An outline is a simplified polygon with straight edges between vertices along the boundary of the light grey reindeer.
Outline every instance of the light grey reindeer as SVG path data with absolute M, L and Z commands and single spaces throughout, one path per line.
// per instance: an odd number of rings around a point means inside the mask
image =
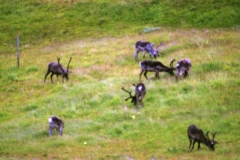
M 183 78 L 181 77 L 186 78 L 190 73 L 190 69 L 191 71 L 192 64 L 190 60 L 191 59 L 186 58 L 179 60 L 176 64 L 176 80 L 179 81 L 177 80 Z
M 68 80 L 69 66 L 70 63 L 72 59 L 72 58 L 71 56 L 67 66 L 67 69 L 64 68 L 60 63 L 60 58 L 58 58 L 58 63 L 54 62 L 50 62 L 48 65 L 48 69 L 44 79 L 44 83 L 45 82 L 47 77 L 49 73 L 51 73 L 50 77 L 51 79 L 52 84 L 53 82 L 52 78 L 55 73 L 57 77 L 58 80 L 58 75 L 61 75 L 63 79 L 63 83 L 64 82 L 64 78 L 66 78 L 66 80 Z
M 164 45 L 164 43 L 162 42 L 155 48 L 157 49 L 153 49 L 154 44 L 153 44 L 149 42 L 141 41 L 137 41 L 135 44 L 135 50 L 136 50 L 134 54 L 135 61 L 138 61 L 138 54 L 139 52 L 143 52 L 143 58 L 145 58 L 145 53 L 148 52 L 150 56 L 150 57 L 154 57 L 155 58 L 159 56 L 159 51 L 158 53 L 159 47 Z
M 137 106 L 139 106 L 141 103 L 143 106 L 143 99 L 147 91 L 146 92 L 146 88 L 144 84 L 140 82 L 141 83 L 136 84 L 138 85 L 133 84 L 134 87 L 135 85 L 135 94 L 133 97 L 131 93 L 133 92 L 132 91 L 128 91 L 122 87 L 122 90 L 127 91 L 125 92 L 129 93 L 130 96 L 124 100 L 126 100 L 126 101 L 131 98 L 131 103 L 132 103 Z
M 148 79 L 147 76 L 147 72 L 155 72 L 155 78 L 160 78 L 159 73 L 160 72 L 167 72 L 171 75 L 174 75 L 174 72 L 173 72 L 176 68 L 173 67 L 173 64 L 175 60 L 174 58 L 170 63 L 170 67 L 168 67 L 164 65 L 160 62 L 159 61 L 145 60 L 141 61 L 140 64 L 141 69 L 140 76 L 140 80 L 141 82 L 141 77 L 144 72 L 144 75 L 147 80 Z
M 209 147 L 210 150 L 214 151 L 215 148 L 214 147 L 215 144 L 218 144 L 218 142 L 214 141 L 214 138 L 217 132 L 216 131 L 213 135 L 213 139 L 211 141 L 210 138 L 209 139 L 208 134 L 209 132 L 206 133 L 206 138 L 202 130 L 198 128 L 193 124 L 191 125 L 190 125 L 187 131 L 187 133 L 190 143 L 189 150 L 190 148 L 191 152 L 194 147 L 195 142 L 198 142 L 198 151 L 200 148 L 200 143 L 202 143 Z
M 62 135 L 64 126 L 64 122 L 63 121 L 60 117 L 56 116 L 51 116 L 48 120 L 49 124 L 49 128 L 48 132 L 49 136 L 52 136 L 52 131 L 56 128 L 62 137 Z

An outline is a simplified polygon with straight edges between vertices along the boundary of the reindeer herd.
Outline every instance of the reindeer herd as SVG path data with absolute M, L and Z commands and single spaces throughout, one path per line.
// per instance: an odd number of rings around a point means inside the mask
M 185 78 L 189 76 L 192 65 L 190 59 L 186 58 L 180 60 L 176 62 L 176 67 L 172 66 L 176 59 L 174 59 L 170 62 L 169 67 L 163 64 L 162 62 L 154 60 L 143 60 L 139 63 L 141 70 L 139 76 L 139 83 L 133 85 L 135 88 L 135 93 L 136 94 L 132 95 L 132 91 L 129 91 L 122 87 L 122 90 L 128 93 L 129 97 L 124 100 L 131 99 L 131 103 L 132 103 L 137 107 L 144 107 L 143 100 L 147 92 L 146 86 L 142 82 L 141 77 L 143 73 L 145 77 L 148 81 L 147 72 L 155 72 L 155 79 L 160 79 L 159 72 L 166 72 L 173 76 L 175 75 L 176 81 Z M 213 140 L 217 132 L 214 133 L 211 141 L 208 135 L 209 131 L 204 135 L 203 131 L 193 124 L 188 127 L 187 132 L 188 137 L 190 142 L 189 150 L 192 150 L 196 141 L 198 144 L 198 151 L 200 148 L 200 143 L 202 143 L 209 147 L 210 150 L 214 151 L 214 145 L 219 143 Z M 50 77 L 52 84 L 53 82 L 52 78 L 54 74 L 58 77 L 60 75 L 62 76 L 62 80 L 64 83 L 64 79 L 68 80 L 69 69 L 69 65 L 73 57 L 71 56 L 66 69 L 60 63 L 60 58 L 57 58 L 58 62 L 51 62 L 48 64 L 47 73 L 45 74 L 44 81 L 45 82 L 48 75 L 51 73 Z M 137 41 L 135 44 L 135 49 L 134 58 L 137 63 L 138 61 L 138 53 L 143 51 L 143 58 L 145 58 L 145 53 L 147 52 L 151 58 L 155 58 L 156 59 L 159 55 L 159 47 L 165 44 L 161 42 L 154 50 L 153 46 L 155 45 L 149 42 L 141 41 Z M 64 126 L 64 121 L 60 117 L 56 116 L 52 116 L 48 119 L 49 123 L 49 131 L 48 129 L 49 136 L 52 136 L 52 130 L 57 129 L 60 135 L 62 135 Z M 173 74 L 175 70 L 176 74 Z

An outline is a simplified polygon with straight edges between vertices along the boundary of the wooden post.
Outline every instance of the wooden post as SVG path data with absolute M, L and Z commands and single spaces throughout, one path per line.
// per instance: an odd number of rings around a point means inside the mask
M 20 63 L 20 43 L 19 36 L 17 36 L 16 39 L 17 53 L 16 52 L 17 58 L 17 66 L 19 69 Z

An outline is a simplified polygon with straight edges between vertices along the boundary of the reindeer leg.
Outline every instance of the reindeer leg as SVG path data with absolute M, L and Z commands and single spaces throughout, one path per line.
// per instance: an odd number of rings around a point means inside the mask
M 137 109 L 139 106 L 139 96 L 136 95 L 136 99 Z
M 157 79 L 158 75 L 157 76 L 157 72 L 155 72 L 155 79 Z
M 137 50 L 134 54 L 135 61 L 138 62 L 138 55 L 139 51 Z
M 54 128 L 54 126 L 53 128 L 50 124 L 48 132 L 49 136 L 52 136 L 52 132 Z
M 185 78 L 188 76 L 188 72 L 186 70 L 183 75 L 184 79 Z
M 140 73 L 140 80 L 141 82 L 141 77 L 144 71 L 143 68 Z
M 57 78 L 57 82 L 58 80 L 58 76 L 60 75 L 56 74 Z
M 45 82 L 47 77 L 50 72 L 49 69 L 46 74 L 44 80 L 44 84 Z
M 58 131 L 61 136 L 62 136 L 63 127 L 61 126 L 59 126 Z
M 200 148 L 200 142 L 198 142 L 198 151 Z
M 157 69 L 155 71 L 155 79 L 159 79 L 160 77 L 159 78 L 159 73 Z
M 61 136 L 62 136 L 63 128 L 61 127 L 59 131 Z
M 61 137 L 63 133 L 63 125 L 60 125 L 60 130 L 59 128 L 60 133 Z
M 149 71 L 145 71 L 144 74 L 145 78 L 148 80 L 147 76 L 147 72 Z
M 140 101 L 138 101 L 137 108 L 141 108 L 142 104 Z
M 195 142 L 197 141 L 193 140 L 191 151 L 192 150 L 194 149 Z
M 189 147 L 189 151 L 190 149 L 192 144 L 192 140 L 189 138 L 190 143 Z
M 152 58 L 152 56 L 150 52 L 147 53 L 149 53 L 149 57 Z
M 143 107 L 144 109 L 143 100 L 144 95 L 141 93 L 141 100 L 139 102 L 140 107 Z
M 52 84 L 53 82 L 52 78 L 54 74 L 55 73 L 51 73 L 50 77 L 51 79 Z
M 145 55 L 146 51 L 144 49 L 143 54 L 143 58 L 145 58 Z

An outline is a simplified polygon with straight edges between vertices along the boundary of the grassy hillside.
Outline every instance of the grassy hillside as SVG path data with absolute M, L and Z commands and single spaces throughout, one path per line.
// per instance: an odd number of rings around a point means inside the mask
M 82 159 L 87 160 L 104 159 L 127 159 L 144 160 L 153 158 L 157 159 L 235 159 L 239 158 L 240 96 L 240 82 L 239 78 L 240 60 L 240 44 L 239 19 L 237 1 L 225 2 L 212 1 L 207 4 L 198 2 L 187 3 L 183 1 L 164 1 L 160 3 L 156 1 L 80 1 L 74 0 L 73 5 L 70 1 L 4 1 L 0 1 L 0 21 L 5 20 L 0 26 L 0 37 L 3 44 L 0 48 L 0 102 L 0 159 Z M 168 66 L 172 59 L 179 60 L 186 57 L 190 58 L 193 64 L 190 77 L 177 83 L 168 73 L 160 73 L 160 80 L 154 80 L 154 73 L 148 73 L 149 80 L 142 79 L 148 89 L 144 101 L 144 108 L 137 109 L 130 102 L 124 100 L 129 95 L 120 89 L 123 85 L 127 90 L 134 90 L 132 84 L 139 82 L 140 67 L 138 63 L 134 61 L 134 43 L 138 40 L 145 40 L 155 43 L 164 42 L 165 46 L 160 49 L 165 53 L 156 59 Z M 188 152 L 189 142 L 187 135 L 187 129 L 190 124 L 195 124 L 205 131 L 217 132 L 216 139 L 219 143 L 213 153 L 203 144 L 198 152 L 196 143 L 194 151 Z M 52 61 L 57 61 L 57 57 L 61 57 L 61 64 L 66 66 L 71 56 L 70 70 L 69 81 L 62 83 L 61 78 L 53 77 L 53 85 L 48 77 L 46 83 L 42 82 L 47 69 L 47 64 Z M 66 122 L 62 137 L 55 132 L 52 137 L 48 137 L 48 118 L 52 115 L 58 115 Z M 213 19 L 197 23 L 201 16 L 196 16 L 199 10 L 194 10 L 198 6 L 206 11 L 201 15 L 208 17 L 208 11 L 221 17 L 222 10 L 229 11 L 225 14 L 228 26 L 213 23 Z M 164 11 L 162 15 L 168 15 L 166 21 L 157 21 L 152 18 L 138 18 L 138 14 L 150 14 L 155 15 L 157 10 Z M 20 68 L 17 68 L 15 41 L 16 34 L 20 34 L 21 47 Z M 153 32 L 143 32 L 148 25 L 150 30 L 160 26 L 161 28 Z M 189 16 L 189 20 L 180 18 L 179 12 Z M 135 11 L 136 6 L 142 8 Z M 203 5 L 214 9 L 209 10 Z M 139 60 L 143 59 L 139 53 Z
M 0 59 L 5 59 L 1 64 L 1 109 L 0 154 L 3 159 L 31 159 L 35 158 L 46 159 L 150 159 L 152 155 L 157 159 L 226 159 L 236 159 L 239 155 L 239 122 L 240 110 L 239 91 L 240 87 L 239 74 L 239 35 L 239 31 L 214 29 L 215 30 L 162 30 L 157 32 L 139 35 L 116 38 L 89 39 L 31 49 L 22 51 L 20 68 L 16 68 L 16 60 L 14 56 L 6 55 L 1 55 Z M 143 79 L 148 91 L 144 101 L 145 108 L 137 109 L 129 102 L 123 101 L 128 95 L 122 91 L 121 86 L 133 90 L 131 84 L 139 81 L 140 69 L 138 63 L 134 62 L 133 54 L 134 50 L 133 45 L 135 41 L 141 39 L 155 41 L 165 41 L 165 48 L 161 48 L 165 54 L 157 59 L 167 65 L 174 57 L 178 60 L 185 57 L 189 57 L 193 64 L 191 75 L 188 79 L 176 82 L 174 77 L 162 72 L 160 80 L 154 80 L 154 74 L 149 74 L 150 80 Z M 195 148 L 192 152 L 188 151 L 189 142 L 186 133 L 187 127 L 193 122 L 205 131 L 218 132 L 216 139 L 219 143 L 216 147 L 216 151 L 212 152 L 204 145 L 199 152 Z M 64 83 L 55 79 L 53 85 L 48 77 L 47 82 L 43 84 L 43 79 L 46 72 L 47 62 L 56 61 L 56 57 L 61 57 L 61 63 L 66 66 L 70 56 L 72 56 L 70 80 Z M 47 137 L 48 124 L 47 120 L 50 115 L 57 115 L 63 118 L 65 122 L 64 136 L 60 137 L 55 132 L 52 138 Z M 140 53 L 139 59 L 143 59 Z
M 41 44 L 45 45 L 54 42 L 63 42 L 67 40 L 71 40 L 89 37 L 103 37 L 108 36 L 131 35 L 137 33 L 142 33 L 145 27 L 196 28 L 239 28 L 240 24 L 240 9 L 238 0 L 225 1 L 213 0 L 208 2 L 204 1 L 191 1 L 193 2 L 174 0 L 166 0 L 162 1 L 152 0 L 123 0 L 119 1 L 109 0 L 24 0 L 17 0 L 13 1 L 7 0 L 0 0 L 0 41 L 4 44 L 0 46 L 0 53 L 15 53 L 15 38 L 18 34 L 21 38 L 21 46 L 30 47 Z

